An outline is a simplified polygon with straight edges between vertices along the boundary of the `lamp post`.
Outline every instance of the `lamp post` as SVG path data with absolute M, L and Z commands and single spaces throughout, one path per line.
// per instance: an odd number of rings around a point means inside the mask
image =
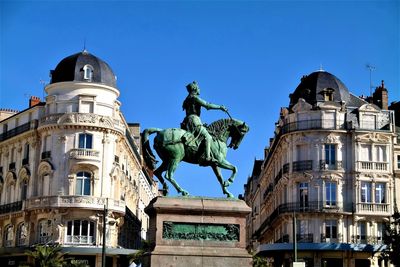
M 297 262 L 297 234 L 296 227 L 297 229 L 296 224 L 296 217 L 295 208 L 294 206 L 293 213 L 293 248 L 294 258 L 294 262 Z
M 108 202 L 105 203 L 107 204 L 104 205 L 103 216 L 103 235 L 102 252 L 102 267 L 105 267 L 106 265 L 106 220 L 107 212 Z M 108 200 L 106 198 L 106 201 Z

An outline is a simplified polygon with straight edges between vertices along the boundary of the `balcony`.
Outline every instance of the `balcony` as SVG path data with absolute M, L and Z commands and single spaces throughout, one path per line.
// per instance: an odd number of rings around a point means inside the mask
M 337 121 L 330 119 L 320 119 L 318 120 L 305 120 L 293 122 L 285 124 L 281 127 L 279 135 L 280 134 L 284 134 L 288 133 L 302 130 L 323 129 L 328 129 L 332 130 L 339 129 L 345 129 L 345 126 L 343 121 Z
M 42 160 L 51 159 L 51 151 L 44 151 L 43 153 L 42 151 L 41 158 Z
M 290 235 L 286 234 L 284 235 L 279 239 L 274 242 L 276 243 L 289 243 L 289 236 Z
M 296 236 L 298 244 L 299 243 L 313 243 L 313 234 L 298 234 Z
M 357 164 L 357 170 L 362 171 L 372 171 L 385 172 L 389 170 L 389 163 L 387 162 L 381 162 L 363 161 L 359 161 L 355 164 Z
M 15 171 L 16 169 L 16 164 L 17 163 L 13 162 L 9 164 L 9 166 L 8 170 L 11 171 Z
M 384 244 L 382 236 L 378 236 L 356 235 L 352 235 L 351 238 L 351 243 L 362 244 L 368 244 L 379 245 Z
M 386 214 L 390 215 L 389 212 L 390 214 L 389 204 L 385 203 L 358 203 L 357 206 L 356 212 L 360 213 L 373 214 Z
M 23 124 L 19 126 L 4 133 L 0 134 L 0 142 L 11 138 L 28 131 L 32 129 L 36 129 L 38 125 L 38 121 L 37 120 L 33 120 L 33 121 Z
M 289 163 L 285 163 L 287 164 L 284 164 L 282 169 L 283 173 L 284 174 L 289 173 L 290 164 Z
M 125 201 L 117 200 L 106 198 L 87 196 L 76 196 L 78 195 L 71 196 L 67 196 L 49 196 L 33 198 L 26 200 L 25 205 L 25 209 L 29 210 L 45 208 L 81 208 L 97 210 L 103 210 L 105 205 L 107 205 L 109 210 L 111 210 L 122 213 L 125 213 Z
M 0 206 L 0 214 L 4 214 L 8 213 L 21 211 L 22 209 L 23 204 L 22 201 L 12 202 L 14 203 L 5 204 Z
M 342 169 L 342 161 L 336 161 L 328 163 L 327 164 L 326 160 L 320 160 L 320 170 L 338 170 Z
M 321 234 L 320 242 L 323 243 L 338 243 L 339 241 L 340 240 L 336 237 L 334 238 L 330 237 L 326 237 L 326 235 L 325 234 Z
M 22 159 L 22 166 L 23 166 L 29 165 L 29 158 L 26 158 Z
M 277 218 L 284 214 L 296 212 L 297 213 L 322 212 L 329 213 L 333 213 L 342 212 L 346 210 L 351 210 L 351 207 L 344 208 L 342 202 L 335 202 L 333 206 L 332 203 L 329 205 L 324 201 L 309 201 L 305 203 L 294 202 L 282 204 L 277 207 L 265 220 L 259 228 L 254 235 L 257 236 L 266 229 L 268 229 Z
M 293 162 L 293 167 L 292 171 L 295 172 L 300 172 L 310 170 L 312 170 L 312 160 L 305 160 L 301 161 L 297 161 Z
M 99 160 L 99 158 L 100 152 L 96 150 L 90 149 L 78 148 L 76 149 L 71 149 L 69 153 L 69 157 L 72 159 L 83 160 Z

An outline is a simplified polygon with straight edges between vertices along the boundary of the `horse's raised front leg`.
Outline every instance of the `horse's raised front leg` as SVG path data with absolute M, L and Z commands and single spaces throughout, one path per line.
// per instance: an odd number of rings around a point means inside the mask
M 162 185 L 163 187 L 163 195 L 166 196 L 168 195 L 169 188 L 162 175 L 163 172 L 167 170 L 167 165 L 168 164 L 163 161 L 161 165 L 154 171 L 154 175 L 156 176 Z
M 221 173 L 220 168 L 215 165 L 212 165 L 212 168 L 220 184 L 224 194 L 226 194 L 228 198 L 234 198 L 233 194 L 232 194 L 227 190 L 227 186 L 226 186 L 222 176 Z
M 237 172 L 237 168 L 225 159 L 223 159 L 215 164 L 217 165 L 217 166 L 224 169 L 230 170 L 233 172 L 227 181 L 224 181 L 224 186 L 229 186 L 234 180 Z
M 169 162 L 167 170 L 165 177 L 175 188 L 178 192 L 182 194 L 182 196 L 186 196 L 190 194 L 187 191 L 180 187 L 173 177 L 173 176 L 180 161 L 181 160 L 175 159 Z

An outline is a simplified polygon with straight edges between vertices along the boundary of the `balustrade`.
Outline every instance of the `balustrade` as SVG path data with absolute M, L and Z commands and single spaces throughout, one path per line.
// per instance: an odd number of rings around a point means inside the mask
M 70 158 L 79 159 L 88 159 L 92 158 L 96 159 L 100 157 L 99 156 L 100 152 L 96 150 L 91 149 L 87 149 L 80 148 L 76 149 L 71 149 L 69 154 Z
M 389 163 L 387 162 L 381 162 L 363 161 L 358 161 L 357 164 L 357 166 L 359 170 L 368 171 L 388 171 L 389 165 Z

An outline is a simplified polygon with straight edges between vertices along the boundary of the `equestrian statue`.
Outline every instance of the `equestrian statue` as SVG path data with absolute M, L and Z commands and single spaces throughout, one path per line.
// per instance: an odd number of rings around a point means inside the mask
M 183 109 L 187 113 L 181 125 L 181 128 L 169 128 L 165 129 L 153 128 L 145 129 L 142 133 L 142 144 L 144 159 L 147 166 L 154 171 L 154 175 L 158 178 L 163 187 L 163 194 L 168 195 L 168 187 L 162 175 L 165 171 L 165 178 L 175 187 L 176 191 L 184 196 L 190 194 L 180 186 L 174 179 L 174 174 L 179 163 L 182 161 L 203 166 L 211 166 L 221 186 L 223 193 L 229 198 L 235 197 L 226 189 L 234 180 L 237 170 L 237 168 L 226 160 L 227 148 L 237 149 L 246 133 L 250 130 L 245 122 L 235 119 L 230 116 L 226 107 L 206 102 L 199 97 L 200 91 L 198 84 L 194 81 L 186 86 L 188 93 L 189 93 L 183 103 Z M 200 116 L 202 107 L 208 109 L 218 109 L 223 111 L 228 114 L 229 118 L 216 121 L 207 126 L 201 122 Z M 162 161 L 161 165 L 156 169 L 157 160 L 150 147 L 149 136 L 155 133 L 154 143 L 154 148 Z M 233 171 L 231 176 L 226 180 L 222 177 L 220 168 Z M 226 144 L 230 138 L 230 144 Z

